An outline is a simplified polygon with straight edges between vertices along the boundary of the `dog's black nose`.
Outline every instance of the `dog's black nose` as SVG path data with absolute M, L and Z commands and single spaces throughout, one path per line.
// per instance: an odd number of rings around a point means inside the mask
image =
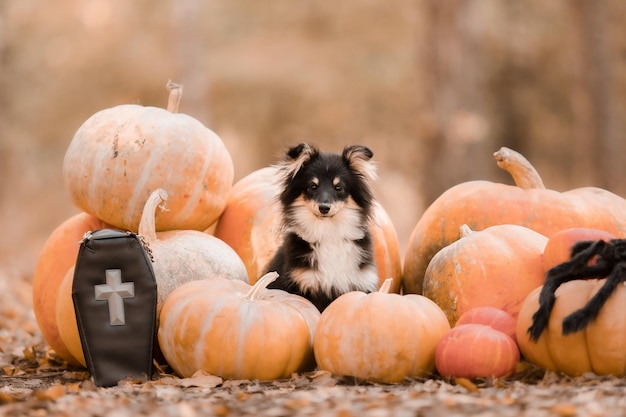
M 321 203 L 318 205 L 318 209 L 321 214 L 325 214 L 324 215 L 329 213 L 331 207 L 330 204 L 325 203 Z

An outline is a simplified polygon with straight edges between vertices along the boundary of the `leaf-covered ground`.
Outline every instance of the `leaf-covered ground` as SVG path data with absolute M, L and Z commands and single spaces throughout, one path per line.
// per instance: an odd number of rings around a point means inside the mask
M 67 367 L 46 346 L 38 329 L 31 307 L 31 285 L 29 279 L 16 271 L 0 272 L 0 415 L 5 416 L 179 416 L 183 417 L 243 415 L 258 416 L 458 416 L 616 416 L 626 416 L 626 379 L 601 377 L 590 375 L 574 378 L 548 373 L 524 364 L 513 378 L 505 380 L 447 381 L 440 378 L 410 380 L 398 385 L 381 385 L 337 377 L 321 371 L 295 375 L 289 379 L 271 382 L 223 380 L 213 375 L 198 374 L 191 378 L 179 379 L 163 366 L 151 382 L 122 381 L 114 388 L 96 388 L 85 369 Z

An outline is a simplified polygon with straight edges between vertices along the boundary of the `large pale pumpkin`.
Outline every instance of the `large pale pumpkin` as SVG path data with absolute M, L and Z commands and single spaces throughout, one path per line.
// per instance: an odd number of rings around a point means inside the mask
M 539 175 L 529 162 L 520 154 L 507 148 L 503 148 L 494 154 L 498 165 L 512 175 L 516 185 L 499 184 L 487 181 L 470 181 L 455 186 L 446 191 L 431 204 L 423 214 L 412 232 L 405 252 L 403 274 L 403 290 L 409 293 L 421 293 L 424 275 L 430 259 L 442 248 L 456 241 L 460 224 L 467 224 L 474 230 L 480 230 L 495 224 L 516 224 L 530 228 L 548 237 L 560 230 L 575 227 L 585 227 L 604 230 L 618 237 L 626 237 L 626 200 L 606 190 L 593 187 L 580 188 L 561 193 L 545 188 Z
M 234 185 L 224 212 L 217 223 L 214 234 L 234 248 L 246 265 L 251 283 L 261 275 L 281 243 L 281 208 L 278 199 L 280 187 L 277 181 L 279 176 L 277 167 L 265 167 L 249 174 Z M 397 233 L 389 216 L 380 203 L 375 202 L 370 227 L 373 243 L 375 260 L 381 285 L 386 278 L 393 278 L 392 292 L 399 292 L 402 266 Z
M 83 210 L 122 230 L 137 231 L 145 202 L 152 191 L 160 186 L 169 192 L 168 211 L 159 212 L 155 223 L 158 231 L 181 229 L 205 230 L 216 220 L 224 209 L 233 180 L 234 171 L 232 159 L 220 138 L 196 119 L 177 112 L 182 87 L 171 88 L 170 104 L 168 110 L 131 104 L 117 106 L 97 112 L 79 127 L 66 152 L 63 167 L 63 176 L 72 201 Z
M 162 310 L 158 338 L 161 349 L 167 361 L 179 376 L 188 377 L 200 370 L 228 379 L 249 379 L 270 380 L 289 377 L 294 372 L 311 369 L 313 365 L 312 339 L 319 317 L 318 309 L 306 299 L 280 290 L 269 290 L 265 287 L 278 275 L 272 272 L 256 282 L 254 287 L 239 281 L 231 281 L 218 278 L 187 283 L 170 294 Z
M 539 307 L 539 296 L 542 287 L 537 288 L 525 299 L 518 317 L 516 330 L 518 344 L 523 355 L 528 361 L 546 369 L 562 372 L 571 375 L 579 375 L 589 372 L 604 375 L 626 376 L 626 315 L 623 310 L 626 303 L 626 285 L 619 285 L 617 289 L 607 300 L 596 319 L 589 324 L 584 330 L 566 335 L 562 334 L 562 320 L 573 312 L 585 306 L 590 299 L 604 283 L 603 280 L 574 280 L 561 285 L 555 292 L 556 300 L 550 317 L 548 326 L 536 342 L 531 340 L 527 331 L 532 323 L 532 317 Z
M 480 231 L 472 231 L 465 224 L 461 228 L 461 238 L 440 250 L 432 259 L 425 273 L 423 294 L 439 305 L 446 314 L 452 326 L 460 316 L 474 307 L 489 306 L 501 309 L 516 318 L 522 302 L 531 291 L 544 283 L 544 274 L 542 257 L 548 238 L 530 229 L 516 225 L 495 225 Z
M 436 346 L 450 327 L 445 315 L 437 305 L 423 296 L 412 294 L 404 296 L 388 292 L 392 280 L 387 280 L 379 291 L 368 294 L 356 291 L 343 294 L 326 308 L 320 318 L 314 338 L 314 354 L 319 368 L 339 375 L 350 376 L 365 380 L 393 383 L 401 382 L 408 377 L 428 376 L 434 371 Z
M 139 228 L 139 235 L 144 238 L 151 250 L 154 260 L 153 267 L 158 286 L 157 312 L 159 311 L 168 295 L 176 288 L 186 282 L 198 279 L 205 279 L 209 276 L 243 281 L 247 283 L 248 278 L 244 263 L 234 250 L 224 242 L 212 235 L 194 230 L 173 230 L 156 233 L 155 220 L 161 204 L 168 204 L 163 210 L 169 210 L 169 194 L 162 189 L 158 189 L 152 193 L 146 203 Z
M 33 278 L 33 309 L 39 327 L 48 345 L 62 358 L 72 364 L 78 364 L 67 348 L 60 335 L 56 315 L 56 308 L 59 289 L 62 281 L 68 270 L 75 264 L 79 248 L 79 243 L 85 233 L 89 231 L 110 227 L 99 219 L 86 213 L 79 213 L 66 220 L 54 229 L 46 241 L 39 255 L 35 268 Z
M 166 200 L 167 196 L 164 190 L 160 189 L 153 192 L 146 203 L 139 228 L 139 234 L 147 244 L 154 260 L 152 264 L 157 284 L 157 318 L 168 295 L 175 289 L 189 281 L 220 277 L 224 279 L 247 282 L 247 275 L 244 264 L 235 252 L 225 243 L 213 236 L 194 230 L 179 230 L 156 233 L 154 226 L 155 210 Z M 56 314 L 60 336 L 70 353 L 80 362 L 85 365 L 76 322 L 71 295 L 73 276 L 73 268 L 63 278 L 56 306 Z

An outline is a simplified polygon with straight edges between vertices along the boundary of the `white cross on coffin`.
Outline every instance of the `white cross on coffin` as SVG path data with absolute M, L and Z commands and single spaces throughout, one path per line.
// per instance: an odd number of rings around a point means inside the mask
M 124 303 L 123 299 L 128 298 L 134 298 L 134 282 L 121 282 L 121 269 L 111 269 L 105 271 L 106 279 L 106 284 L 95 285 L 95 299 L 108 301 L 110 324 L 113 326 L 118 326 L 125 325 L 125 316 Z

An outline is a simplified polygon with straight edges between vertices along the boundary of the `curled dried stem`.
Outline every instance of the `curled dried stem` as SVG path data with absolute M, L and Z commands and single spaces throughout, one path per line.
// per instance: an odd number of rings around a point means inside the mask
M 170 112 L 174 113 L 178 113 L 179 107 L 180 102 L 182 97 L 183 88 L 182 84 L 173 83 L 170 79 L 166 85 L 169 92 L 168 102 L 167 109 Z

